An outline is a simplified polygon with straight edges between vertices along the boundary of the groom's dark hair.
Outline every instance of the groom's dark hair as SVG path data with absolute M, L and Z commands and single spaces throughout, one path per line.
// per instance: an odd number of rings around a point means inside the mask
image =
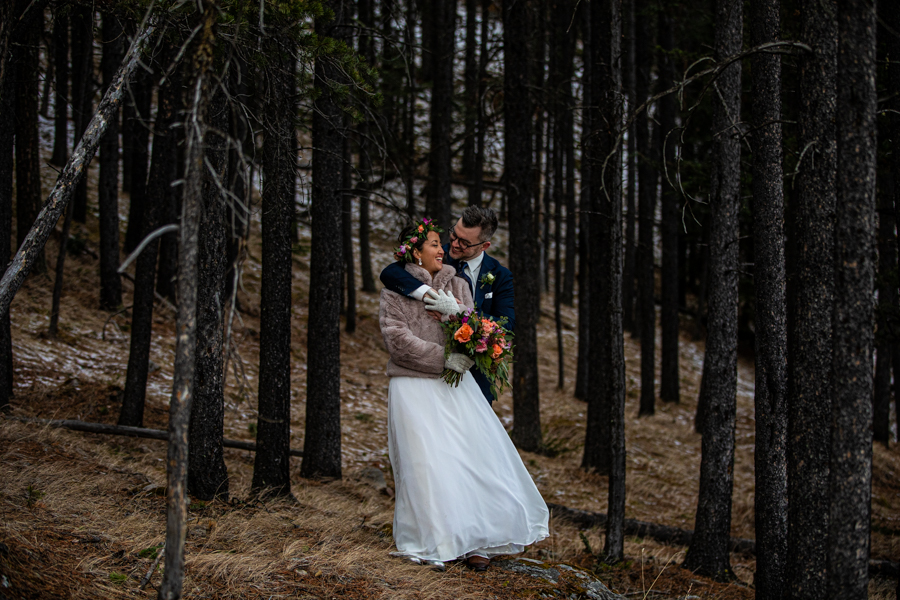
M 495 211 L 489 208 L 484 208 L 473 206 L 469 206 L 463 212 L 461 216 L 463 225 L 468 228 L 481 227 L 480 241 L 485 242 L 489 241 L 496 230 L 498 225 L 498 220 Z

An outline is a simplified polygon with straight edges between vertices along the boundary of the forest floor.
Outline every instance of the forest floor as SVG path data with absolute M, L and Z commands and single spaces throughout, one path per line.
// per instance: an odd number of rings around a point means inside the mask
M 379 293 L 358 292 L 358 330 L 342 334 L 341 388 L 343 480 L 327 484 L 299 478 L 300 458 L 291 459 L 293 500 L 260 501 L 249 496 L 254 454 L 225 449 L 230 482 L 231 502 L 190 503 L 185 598 L 518 598 L 577 597 L 577 579 L 566 570 L 556 584 L 498 568 L 478 575 L 455 563 L 442 573 L 391 558 L 392 478 L 387 453 L 385 352 L 378 326 Z M 0 421 L 0 598 L 109 598 L 154 597 L 161 578 L 158 567 L 143 590 L 139 587 L 165 537 L 165 442 L 73 432 L 10 419 Z M 96 214 L 85 225 L 74 226 L 75 254 L 68 259 L 58 338 L 47 338 L 53 275 L 32 274 L 11 307 L 15 364 L 15 395 L 10 416 L 116 423 L 129 353 L 129 312 L 113 315 L 98 310 Z M 686 318 L 682 323 L 680 404 L 657 404 L 655 415 L 638 419 L 640 344 L 629 335 L 625 339 L 626 367 L 627 517 L 679 528 L 693 529 L 701 454 L 693 423 L 704 345 L 695 339 L 696 325 Z M 547 502 L 585 511 L 606 512 L 607 478 L 581 470 L 587 404 L 573 398 L 577 344 L 577 312 L 563 307 L 564 386 L 558 389 L 558 358 L 552 307 L 545 296 L 539 328 L 542 432 L 549 454 L 520 454 Z M 580 529 L 557 515 L 551 518 L 551 537 L 529 548 L 524 557 L 585 570 L 625 597 L 752 599 L 755 557 L 732 553 L 733 582 L 717 583 L 680 568 L 686 548 L 633 537 L 626 541 L 627 561 L 614 567 L 598 564 L 596 556 L 603 549 L 603 531 Z M 258 374 L 260 254 L 256 222 L 232 321 L 232 349 L 227 369 L 225 437 L 254 442 Z M 754 425 L 752 356 L 742 356 L 739 366 L 732 536 L 754 538 Z M 875 445 L 872 514 L 872 559 L 900 559 L 900 447 L 893 441 L 890 448 Z M 292 448 L 302 449 L 305 420 L 309 238 L 305 225 L 295 247 L 292 370 Z M 166 429 L 174 349 L 174 312 L 157 302 L 144 427 Z M 386 212 L 375 221 L 375 274 L 387 263 L 396 221 Z M 512 398 L 508 391 L 493 406 L 507 430 L 512 427 Z M 895 581 L 873 579 L 869 598 L 894 599 Z M 492 254 L 507 263 L 505 233 L 500 230 Z M 57 238 L 51 238 L 46 257 L 55 262 Z M 130 306 L 131 283 L 123 281 Z

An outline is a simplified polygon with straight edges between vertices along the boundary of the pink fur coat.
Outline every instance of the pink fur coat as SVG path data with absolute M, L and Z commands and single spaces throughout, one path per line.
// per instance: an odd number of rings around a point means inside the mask
M 387 375 L 391 377 L 400 376 L 438 378 L 444 369 L 444 356 L 445 336 L 439 323 L 426 313 L 424 302 L 383 289 L 381 294 L 380 313 L 379 317 L 381 330 L 390 358 L 387 367 Z M 457 276 L 454 268 L 446 265 L 433 278 L 427 270 L 409 262 L 405 267 L 407 272 L 434 289 L 452 293 L 462 306 L 473 308 L 473 302 L 469 286 L 463 278 Z

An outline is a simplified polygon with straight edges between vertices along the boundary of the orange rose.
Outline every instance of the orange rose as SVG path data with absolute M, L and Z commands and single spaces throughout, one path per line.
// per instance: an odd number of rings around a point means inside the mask
M 463 324 L 456 332 L 454 335 L 454 339 L 461 343 L 465 343 L 469 342 L 473 333 L 473 329 L 467 324 Z
M 502 346 L 498 344 L 494 344 L 493 349 L 492 358 L 496 359 L 500 357 L 500 356 L 503 352 L 503 348 Z
M 421 225 L 418 226 L 418 231 L 421 232 L 425 231 L 424 230 L 424 227 Z

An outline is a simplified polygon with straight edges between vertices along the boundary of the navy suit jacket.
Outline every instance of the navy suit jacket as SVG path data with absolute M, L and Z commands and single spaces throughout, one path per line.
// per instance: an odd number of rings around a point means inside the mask
M 485 252 L 479 275 L 479 281 L 475 281 L 475 307 L 478 312 L 496 318 L 507 317 L 506 327 L 514 332 L 515 322 L 514 295 L 513 277 L 511 272 L 492 257 Z M 394 262 L 387 266 L 380 274 L 380 279 L 387 289 L 408 296 L 422 285 L 422 282 L 406 272 L 402 263 Z M 493 401 L 493 395 L 490 391 L 490 383 L 479 371 L 475 370 L 473 376 L 489 402 Z M 445 254 L 445 263 L 456 268 L 459 262 L 449 256 L 449 244 L 443 247 Z M 489 273 L 494 274 L 494 281 L 490 284 L 480 282 Z

